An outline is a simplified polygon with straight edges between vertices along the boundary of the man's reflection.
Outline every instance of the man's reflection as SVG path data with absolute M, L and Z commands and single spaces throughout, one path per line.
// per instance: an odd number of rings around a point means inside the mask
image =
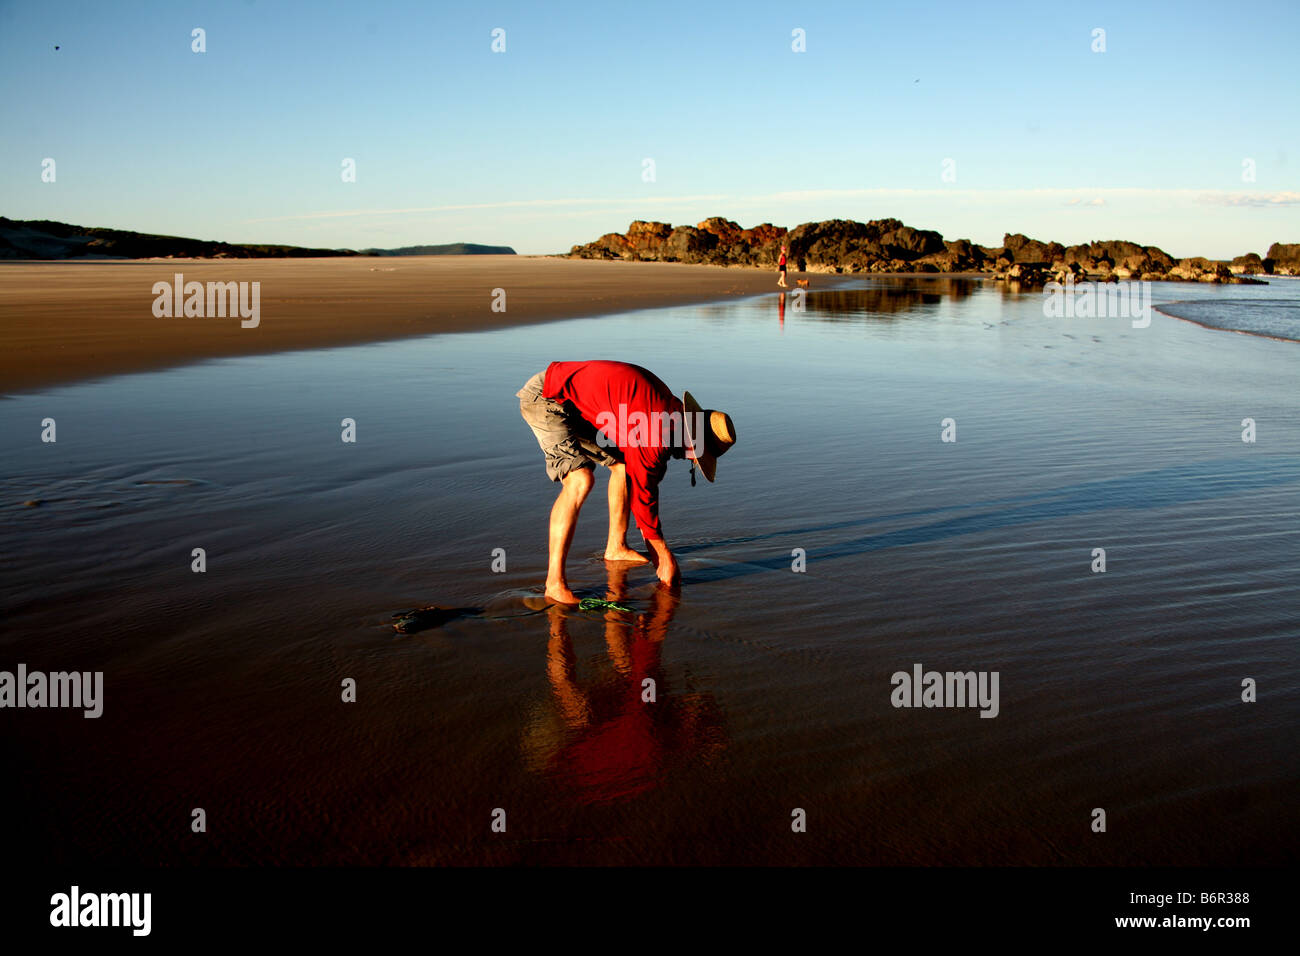
M 551 693 L 535 713 L 523 738 L 524 757 L 531 770 L 558 778 L 577 791 L 582 802 L 609 802 L 651 790 L 675 764 L 708 762 L 723 749 L 724 737 L 717 705 L 709 695 L 671 692 L 661 661 L 661 650 L 680 599 L 677 590 L 661 585 L 652 593 L 649 610 L 640 613 L 611 610 L 604 611 L 605 658 L 596 663 L 596 673 L 579 674 L 568 623 L 581 619 L 578 612 L 557 606 L 549 606 L 546 671 Z M 608 600 L 626 605 L 627 566 L 608 563 Z

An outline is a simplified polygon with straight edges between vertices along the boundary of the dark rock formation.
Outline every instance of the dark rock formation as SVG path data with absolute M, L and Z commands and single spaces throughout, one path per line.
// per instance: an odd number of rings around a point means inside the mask
M 1271 270 L 1266 270 L 1272 274 L 1296 276 L 1300 274 L 1300 243 L 1286 244 L 1274 242 L 1270 247 L 1263 262 L 1272 264 Z
M 664 256 L 670 261 L 691 262 L 705 261 L 710 253 L 719 244 L 717 235 L 699 228 L 688 226 L 679 226 L 671 232 L 665 244 Z
M 1234 274 L 1256 275 L 1266 273 L 1264 262 L 1258 254 L 1250 253 L 1234 258 L 1229 265 L 1230 271 Z
M 789 233 L 791 254 L 807 262 L 811 271 L 837 272 L 892 271 L 911 271 L 908 266 L 927 256 L 948 252 L 942 236 L 934 231 L 913 229 L 893 218 L 862 223 L 844 219 L 802 224 Z
M 1061 244 L 1053 242 L 1044 243 L 1027 237 L 1021 234 L 1005 234 L 1004 239 L 1005 256 L 1014 262 L 1032 265 L 1045 265 L 1063 257 L 1065 249 Z
M 663 223 L 632 222 L 626 234 L 609 234 L 589 244 L 573 247 L 569 255 L 582 258 L 616 258 L 749 266 L 775 266 L 782 243 L 789 247 L 789 261 L 804 271 L 829 272 L 908 271 L 910 266 L 928 256 L 940 257 L 920 264 L 932 271 L 949 271 L 982 261 L 986 257 L 967 241 L 962 241 L 953 255 L 938 232 L 914 229 L 892 219 L 864 223 L 840 220 L 804 224 L 791 231 L 766 223 L 746 230 L 731 220 L 714 217 L 692 226 L 673 227 Z
M 625 234 L 610 233 L 589 244 L 574 246 L 568 255 L 581 258 L 632 259 L 725 265 L 775 267 L 782 242 L 788 245 L 792 271 L 844 273 L 950 273 L 977 272 L 1029 285 L 1054 281 L 1178 280 L 1212 282 L 1251 282 L 1250 275 L 1271 272 L 1275 263 L 1280 273 L 1300 275 L 1300 244 L 1273 244 L 1265 260 L 1254 254 L 1234 259 L 1231 264 L 1198 258 L 1177 260 L 1157 247 L 1121 240 L 1098 240 L 1071 246 L 1032 239 L 1022 234 L 1005 234 L 1002 247 L 983 247 L 966 239 L 946 240 L 937 232 L 910 228 L 895 218 L 869 221 L 837 220 L 804 223 L 789 230 L 766 223 L 747 230 L 730 220 L 714 216 L 694 226 L 673 227 L 665 223 L 633 222 Z
M 1189 281 L 1216 282 L 1228 279 L 1231 275 L 1228 265 L 1199 257 L 1189 257 L 1181 260 L 1166 272 L 1169 279 Z

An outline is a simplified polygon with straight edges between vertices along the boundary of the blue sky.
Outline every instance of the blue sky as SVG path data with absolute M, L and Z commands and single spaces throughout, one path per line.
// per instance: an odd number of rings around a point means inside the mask
M 0 2 L 0 214 L 234 241 L 360 247 L 465 241 L 512 245 L 522 253 L 558 252 L 641 218 L 691 224 L 710 215 L 790 226 L 815 219 L 887 217 L 992 245 L 1007 231 L 1067 242 L 1119 237 L 1158 245 L 1175 255 L 1232 256 L 1280 241 L 1300 242 L 1299 3 L 1266 1 L 1227 9 L 1221 3 L 669 3 L 211 2 Z M 206 53 L 190 50 L 194 27 L 206 30 Z M 356 160 L 356 182 L 341 181 L 343 158 Z M 506 52 L 493 54 L 491 31 L 505 29 Z M 56 160 L 56 182 L 40 181 L 46 157 Z M 806 52 L 791 51 L 794 29 L 806 31 Z M 1095 28 L 1105 29 L 1105 53 L 1092 52 Z M 647 157 L 655 162 L 653 183 L 642 179 Z M 1253 161 L 1254 181 L 1243 181 L 1243 160 Z M 942 179 L 947 158 L 956 181 Z

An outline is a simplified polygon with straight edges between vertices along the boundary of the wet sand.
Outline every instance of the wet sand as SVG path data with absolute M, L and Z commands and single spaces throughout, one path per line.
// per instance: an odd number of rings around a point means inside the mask
M 1300 423 L 1294 411 L 1296 344 L 1208 330 L 1158 313 L 1144 330 L 1123 319 L 1046 320 L 1040 294 L 1015 294 L 989 283 L 892 278 L 810 295 L 799 311 L 776 296 L 487 332 L 231 359 L 15 396 L 0 411 L 0 670 L 103 672 L 103 712 L 93 720 L 70 708 L 1 710 L 0 763 L 7 771 L 0 836 L 12 857 L 56 865 L 182 866 L 524 864 L 1283 866 L 1295 860 L 1300 668 L 1295 611 L 1300 568 Z M 720 463 L 717 483 L 692 486 L 681 461 L 664 478 L 661 517 L 685 577 L 679 594 L 662 593 L 649 569 L 605 565 L 604 476 L 579 520 L 568 570 L 577 593 L 616 600 L 632 611 L 537 610 L 554 489 L 514 393 L 548 358 L 586 355 L 589 342 L 608 354 L 639 356 L 666 381 L 734 414 L 742 443 Z M 925 669 L 999 673 L 999 713 L 894 706 L 893 674 Z M 428 603 L 460 609 L 435 628 L 397 635 L 392 615 Z M 1209 301 L 1278 294 L 1263 288 L 1178 290 Z M 357 443 L 340 440 L 343 417 L 357 421 Z M 1245 677 L 1259 682 L 1258 703 L 1241 700 Z M 1242 442 L 1240 421 L 1258 421 L 1258 441 Z M 41 441 L 44 417 L 57 420 L 58 442 Z M 939 438 L 946 416 L 959 423 L 956 443 Z M 208 832 L 191 831 L 192 809 L 206 810 Z M 792 809 L 807 811 L 807 832 L 791 831 Z M 1091 830 L 1096 807 L 1108 813 L 1108 832 Z M 495 809 L 508 813 L 508 831 L 491 831 Z
M 275 260 L 110 260 L 90 262 L 20 262 L 0 264 L 0 387 L 10 393 L 90 378 L 162 368 L 203 359 L 365 343 L 442 332 L 474 331 L 546 321 L 749 296 L 776 288 L 773 271 L 692 265 L 510 256 L 426 256 Z M 178 272 L 186 281 L 260 282 L 260 323 L 244 329 L 238 318 L 155 317 L 153 283 L 170 282 Z M 493 311 L 494 289 L 505 289 L 505 311 Z M 835 281 L 819 276 L 818 286 Z

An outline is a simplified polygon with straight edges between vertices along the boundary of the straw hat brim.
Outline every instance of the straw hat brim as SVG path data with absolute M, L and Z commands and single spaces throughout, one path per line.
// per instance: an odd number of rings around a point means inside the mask
M 697 459 L 694 454 L 695 438 L 692 430 L 697 416 L 705 411 L 688 390 L 683 396 L 683 402 L 688 442 L 687 455 L 688 459 L 694 459 L 706 479 L 711 483 L 715 480 L 717 461 L 717 456 L 710 448 L 710 443 L 705 435 L 703 443 L 703 451 Z M 705 416 L 705 428 L 710 427 L 708 423 L 708 416 Z

